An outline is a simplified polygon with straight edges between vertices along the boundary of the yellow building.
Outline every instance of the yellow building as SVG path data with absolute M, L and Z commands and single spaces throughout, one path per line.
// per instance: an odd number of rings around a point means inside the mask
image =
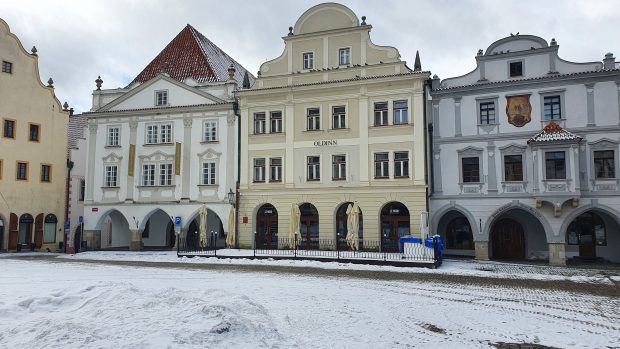
M 420 236 L 420 213 L 427 211 L 425 155 L 426 133 L 424 114 L 424 88 L 430 73 L 421 71 L 418 56 L 413 71 L 402 61 L 397 48 L 373 45 L 369 36 L 372 26 L 361 20 L 348 8 L 340 4 L 328 3 L 312 7 L 301 16 L 283 39 L 285 47 L 281 56 L 262 65 L 253 88 L 237 92 L 241 122 L 239 210 L 239 246 L 276 247 L 288 238 L 291 213 L 295 206 L 299 207 L 301 249 L 336 248 L 334 241 L 343 242 L 347 232 L 346 223 L 348 206 L 357 201 L 360 211 L 359 242 L 370 248 L 395 249 L 399 237 L 406 235 Z
M 0 250 L 16 250 L 35 249 L 56 251 L 62 247 L 65 203 L 65 188 L 66 180 L 68 111 L 63 109 L 59 101 L 55 96 L 51 78 L 46 87 L 41 82 L 38 69 L 38 58 L 34 46 L 31 53 L 25 50 L 17 37 L 11 33 L 8 24 L 0 18 L 0 59 L 2 63 L 2 69 L 0 73 L 0 120 L 2 127 L 0 138 Z

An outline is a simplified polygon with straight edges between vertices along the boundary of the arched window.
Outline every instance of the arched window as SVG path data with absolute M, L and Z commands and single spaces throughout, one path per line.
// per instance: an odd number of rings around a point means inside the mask
M 474 245 L 472 231 L 471 227 L 468 220 L 462 216 L 453 219 L 448 223 L 446 234 L 446 248 L 449 249 L 474 250 Z
M 567 242 L 571 245 L 590 245 L 605 246 L 607 245 L 605 224 L 600 216 L 593 212 L 587 212 L 578 216 L 572 221 L 567 230 Z

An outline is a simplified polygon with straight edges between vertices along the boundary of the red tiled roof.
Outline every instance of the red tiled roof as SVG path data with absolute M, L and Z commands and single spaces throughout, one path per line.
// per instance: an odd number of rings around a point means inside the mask
M 198 82 L 221 82 L 229 80 L 228 69 L 232 63 L 236 71 L 234 77 L 240 87 L 242 84 L 244 75 L 247 70 L 189 24 L 145 67 L 130 84 L 146 82 L 161 73 L 165 73 L 175 80 L 182 81 L 191 78 Z M 254 76 L 248 72 L 251 85 L 254 81 Z
M 552 121 L 547 125 L 537 134 L 527 141 L 528 144 L 534 142 L 534 143 L 539 142 L 565 141 L 575 140 L 579 141 L 583 138 L 568 131 L 564 130 L 561 126 L 556 123 Z

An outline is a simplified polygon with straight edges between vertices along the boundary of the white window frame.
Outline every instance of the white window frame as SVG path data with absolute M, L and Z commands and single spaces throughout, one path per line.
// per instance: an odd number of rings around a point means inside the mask
M 321 108 L 319 107 L 313 107 L 309 108 L 306 108 L 306 130 L 309 131 L 316 131 L 321 130 Z M 314 109 L 318 110 L 318 115 L 316 115 L 310 116 L 310 110 L 316 110 Z M 312 125 L 312 128 L 308 127 Z M 318 122 L 318 127 L 317 125 Z
M 142 178 L 141 183 L 142 186 L 156 186 L 157 184 L 156 180 L 157 172 L 157 164 L 153 163 L 145 163 L 143 164 L 142 165 L 142 170 L 141 174 Z
M 107 127 L 106 138 L 106 146 L 111 147 L 121 146 L 120 145 L 120 140 L 121 126 L 117 125 L 112 125 L 114 126 L 109 126 Z M 113 134 L 115 129 L 116 130 L 115 135 Z
M 385 151 L 380 151 L 373 153 L 373 158 L 374 178 L 377 179 L 386 179 L 390 177 L 389 165 L 390 163 L 390 156 L 389 152 Z M 381 160 L 381 165 L 380 169 L 381 173 L 377 173 L 376 162 L 377 164 L 377 155 L 380 154 L 384 154 L 388 155 L 386 160 Z
M 408 99 L 397 99 L 392 101 L 393 115 L 393 124 L 396 125 L 402 125 L 409 124 L 409 104 L 410 104 Z M 407 103 L 407 107 L 405 108 L 396 108 L 396 103 L 398 103 L 399 102 L 403 102 Z M 406 115 L 404 122 L 403 119 L 403 114 Z M 405 111 L 405 113 L 402 112 Z
M 409 176 L 409 172 L 410 156 L 410 152 L 408 151 L 395 151 L 394 154 L 394 177 L 397 178 L 408 178 Z M 396 156 L 397 153 L 406 153 L 408 158 L 404 159 L 397 159 Z
M 159 185 L 162 186 L 170 186 L 174 185 L 174 168 L 172 163 L 170 162 L 166 162 L 168 163 L 160 163 L 159 166 Z
M 320 181 L 321 179 L 321 159 L 320 155 L 309 155 L 308 154 L 306 163 L 307 165 L 307 175 L 306 177 L 307 181 Z M 318 158 L 318 163 L 310 163 L 310 158 Z
M 203 142 L 217 142 L 218 140 L 218 124 L 217 120 L 205 120 L 203 123 Z
M 155 92 L 155 106 L 168 106 L 169 104 L 168 94 L 168 90 L 158 90 L 156 91 Z
M 159 125 L 157 124 L 150 124 L 145 126 L 145 143 L 148 144 L 159 144 Z
M 311 52 L 303 52 L 302 55 L 302 66 L 304 70 L 310 70 L 314 69 L 315 64 L 314 63 L 314 52 L 310 51 Z
M 282 133 L 283 131 L 283 115 L 282 111 L 271 111 L 270 114 L 270 121 L 269 119 L 270 125 L 270 132 L 273 133 Z M 273 116 L 275 114 L 279 114 L 280 116 L 279 118 L 275 118 L 274 120 Z M 274 128 L 274 122 L 275 120 L 275 125 L 277 125 L 278 126 Z
M 118 165 L 114 164 L 105 164 L 104 167 L 104 185 L 102 186 L 109 188 L 113 188 L 118 187 L 118 171 L 119 173 Z
M 350 51 L 351 51 L 350 47 L 346 47 L 344 48 L 340 48 L 339 51 L 338 62 L 339 60 L 339 65 L 347 65 L 351 64 L 351 56 Z M 342 59 L 345 58 L 344 60 Z
M 262 183 L 266 181 L 265 175 L 266 163 L 266 158 L 255 158 L 252 160 L 252 164 L 253 182 L 256 183 Z M 257 166 L 257 161 L 261 161 L 262 159 L 262 166 Z
M 335 154 L 333 155 L 332 156 L 332 180 L 346 180 L 347 174 L 347 158 L 346 154 Z M 335 162 L 336 158 L 337 157 L 342 157 L 344 158 L 344 162 Z
M 331 117 L 332 115 L 331 122 L 332 120 L 331 125 L 332 129 L 346 129 L 348 125 L 347 124 L 347 106 L 345 105 L 333 105 L 335 106 L 331 106 Z M 336 113 L 335 110 L 337 108 L 342 108 L 345 110 L 341 113 Z M 339 127 L 333 127 L 337 125 Z M 336 118 L 338 122 L 336 123 Z
M 173 124 L 171 123 L 163 123 L 165 124 L 160 124 L 160 135 L 159 139 L 161 144 L 169 144 L 173 143 Z
M 266 129 L 267 117 L 267 113 L 265 112 L 255 112 L 253 115 L 253 126 L 254 134 L 264 134 L 268 131 Z M 262 116 L 262 119 L 257 119 L 258 116 Z
M 376 101 L 372 103 L 373 107 L 373 118 L 374 126 L 385 126 L 389 125 L 389 108 L 390 102 L 388 101 Z M 381 121 L 383 121 L 379 124 L 376 123 L 377 119 L 377 111 L 376 104 L 384 104 L 385 102 L 386 108 L 384 109 L 380 109 L 381 114 Z
M 273 158 L 269 158 L 269 181 L 272 182 L 282 182 L 282 167 L 283 169 L 282 157 L 271 157 Z M 280 164 L 279 165 L 275 165 L 273 164 L 274 160 L 279 160 Z M 276 174 L 276 176 L 273 175 Z
M 201 185 L 217 185 L 217 163 L 214 161 L 203 161 L 201 167 Z

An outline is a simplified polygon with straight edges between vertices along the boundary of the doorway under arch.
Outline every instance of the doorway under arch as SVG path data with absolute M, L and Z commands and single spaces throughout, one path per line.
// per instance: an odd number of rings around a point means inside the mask
M 598 209 L 590 209 L 580 214 L 571 221 L 566 230 L 566 253 L 567 257 L 576 257 L 583 260 L 592 260 L 603 259 L 612 262 L 620 262 L 620 224 L 617 218 L 605 211 Z
M 226 241 L 224 227 L 222 222 L 218 215 L 212 210 L 207 208 L 207 214 L 206 221 L 207 219 L 206 232 L 207 246 L 210 248 L 224 248 Z M 200 249 L 200 238 L 199 233 L 200 221 L 200 217 L 198 213 L 196 213 L 188 228 L 186 236 L 186 246 L 190 249 Z
M 256 248 L 263 249 L 278 249 L 278 213 L 276 208 L 270 203 L 263 204 L 258 210 L 256 217 L 256 233 L 255 240 Z
M 335 221 L 336 227 L 336 237 L 339 245 L 341 249 L 349 249 L 346 238 L 348 231 L 347 221 L 348 219 L 347 211 L 350 205 L 355 204 L 352 202 L 345 202 L 339 206 L 336 212 L 336 217 Z M 358 205 L 359 211 L 359 219 L 358 238 L 359 248 L 362 249 L 363 237 L 363 214 L 361 209 Z
M 408 208 L 403 204 L 399 202 L 389 202 L 381 209 L 381 250 L 389 252 L 398 252 L 398 242 L 400 237 L 406 236 L 411 234 L 410 227 L 410 216 Z
M 318 211 L 315 206 L 309 203 L 305 203 L 299 206 L 301 212 L 300 225 L 301 242 L 299 246 L 300 249 L 319 249 L 319 215 Z

